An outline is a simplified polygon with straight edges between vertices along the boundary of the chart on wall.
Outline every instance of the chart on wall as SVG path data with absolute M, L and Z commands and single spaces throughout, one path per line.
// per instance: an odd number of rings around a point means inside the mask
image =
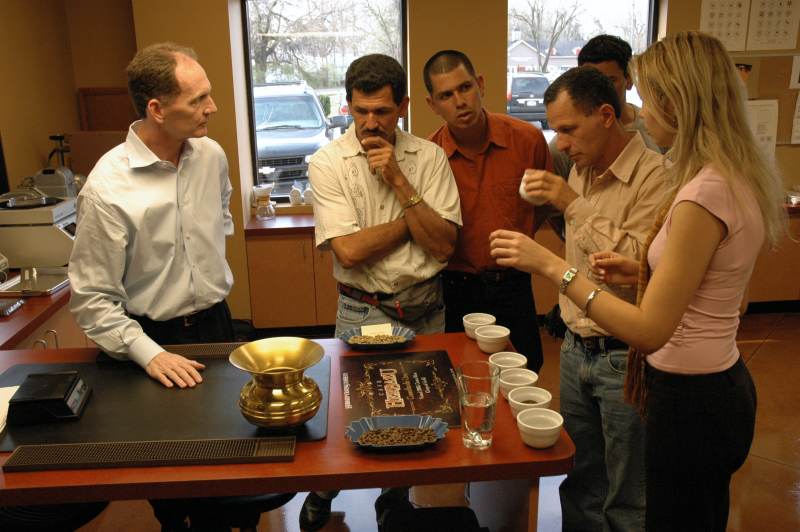
M 800 20 L 800 0 L 703 0 L 701 8 L 700 30 L 719 38 L 729 51 L 794 49 L 796 45 Z
M 716 37 L 721 41 L 728 51 L 741 51 L 745 49 L 747 37 L 747 24 L 750 6 L 749 0 L 703 0 L 701 10 L 700 30 Z
M 796 46 L 798 31 L 798 25 L 800 21 L 800 0 L 752 0 L 747 45 L 748 50 L 792 49 Z

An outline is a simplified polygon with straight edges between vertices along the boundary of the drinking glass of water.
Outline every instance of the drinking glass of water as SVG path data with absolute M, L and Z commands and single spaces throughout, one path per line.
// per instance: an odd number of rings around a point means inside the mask
M 488 449 L 492 443 L 492 433 L 495 420 L 495 406 L 497 398 L 499 385 L 499 368 L 486 361 L 477 361 L 463 363 L 457 370 L 461 418 L 463 426 L 462 439 L 465 447 L 479 450 Z

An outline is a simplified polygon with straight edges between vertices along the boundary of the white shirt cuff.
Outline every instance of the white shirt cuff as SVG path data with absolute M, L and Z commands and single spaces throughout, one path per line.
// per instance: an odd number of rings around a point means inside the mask
M 160 345 L 153 341 L 150 337 L 145 334 L 141 334 L 129 347 L 129 352 L 128 357 L 143 368 L 145 368 L 155 356 L 164 350 Z

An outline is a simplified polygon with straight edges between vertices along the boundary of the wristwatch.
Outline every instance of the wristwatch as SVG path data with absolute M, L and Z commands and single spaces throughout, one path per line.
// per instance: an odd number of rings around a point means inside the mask
M 403 206 L 404 209 L 407 209 L 416 205 L 422 201 L 422 197 L 417 194 L 413 194 L 405 203 Z
M 570 282 L 574 279 L 578 272 L 578 268 L 573 267 L 566 270 L 562 277 L 559 288 L 559 294 L 565 294 L 565 293 Z

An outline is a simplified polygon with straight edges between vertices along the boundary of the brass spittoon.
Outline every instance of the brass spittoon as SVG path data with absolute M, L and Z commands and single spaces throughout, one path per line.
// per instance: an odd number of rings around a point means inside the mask
M 298 427 L 313 417 L 319 409 L 322 401 L 322 394 L 316 382 L 303 374 L 306 369 L 318 363 L 324 357 L 324 349 L 317 343 L 303 338 L 293 337 L 275 337 L 250 342 L 239 347 L 230 354 L 229 359 L 232 365 L 252 375 L 252 380 L 245 384 L 240 393 L 239 406 L 244 417 L 252 424 L 269 429 L 290 429 Z

